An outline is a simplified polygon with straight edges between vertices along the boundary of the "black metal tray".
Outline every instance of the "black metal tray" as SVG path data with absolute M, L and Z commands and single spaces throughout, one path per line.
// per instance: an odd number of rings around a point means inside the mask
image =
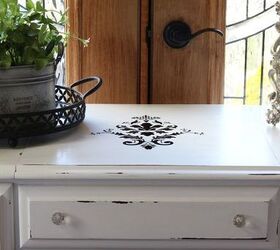
M 69 87 L 55 85 L 55 95 L 56 107 L 55 109 L 38 112 L 27 113 L 9 114 L 0 115 L 0 139 L 8 139 L 9 145 L 15 147 L 18 143 L 19 138 L 42 135 L 63 131 L 74 127 L 81 123 L 84 119 L 86 110 L 85 99 L 99 89 L 102 84 L 102 79 L 94 76 L 80 80 L 74 83 Z M 84 94 L 72 89 L 77 86 L 88 82 L 90 81 L 96 81 L 96 85 Z

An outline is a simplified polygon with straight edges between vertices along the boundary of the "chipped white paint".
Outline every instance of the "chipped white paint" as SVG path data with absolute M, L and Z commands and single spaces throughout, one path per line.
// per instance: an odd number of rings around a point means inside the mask
M 12 186 L 8 184 L 0 184 L 0 249 L 3 250 L 14 250 L 14 242 L 13 213 L 13 195 Z
M 276 242 L 267 242 L 266 239 L 273 237 L 267 232 L 268 227 L 274 228 L 273 234 L 275 234 L 277 226 L 277 221 L 273 220 L 271 210 L 278 202 L 278 188 L 270 187 L 226 187 L 222 189 L 217 187 L 166 187 L 162 186 L 156 187 L 147 186 L 143 187 L 129 187 L 125 186 L 111 187 L 102 186 L 97 187 L 87 186 L 64 187 L 54 186 L 50 187 L 22 186 L 19 190 L 19 211 L 21 239 L 20 246 L 40 247 L 40 241 L 48 240 L 55 248 L 58 240 L 65 242 L 66 246 L 70 247 L 72 243 L 67 243 L 67 239 L 78 240 L 80 247 L 84 246 L 83 240 L 91 240 L 92 248 L 95 244 L 95 240 L 174 240 L 203 239 L 250 239 L 252 248 L 257 240 L 263 239 L 263 245 L 276 245 Z M 246 224 L 241 228 L 234 226 L 233 219 L 238 213 L 246 217 Z M 64 215 L 65 221 L 59 225 L 53 223 L 52 219 L 53 213 L 60 213 Z
M 272 250 L 280 249 L 279 245 L 278 226 L 280 207 L 279 197 L 280 177 L 280 129 L 267 124 L 265 120 L 265 110 L 260 107 L 236 107 L 211 105 L 87 105 L 87 118 L 81 126 L 68 132 L 33 139 L 23 148 L 21 157 L 9 157 L 17 151 L 5 148 L 0 149 L 0 166 L 10 166 L 10 179 L 5 180 L 15 184 L 16 204 L 17 245 L 16 250 L 47 249 L 77 250 L 88 249 L 200 249 L 243 250 L 247 249 Z M 183 133 L 170 139 L 175 143 L 169 146 L 156 145 L 149 150 L 140 145 L 130 146 L 122 144 L 126 140 L 115 134 L 109 133 L 107 129 L 113 129 L 117 133 L 116 125 L 132 121 L 131 117 L 149 115 L 178 126 L 175 130 L 185 129 L 195 133 Z M 234 219 L 238 214 L 246 217 L 246 224 L 239 228 L 234 225 Z M 55 218 L 59 225 L 54 225 L 52 219 L 55 212 L 64 216 Z M 142 136 L 149 142 L 153 136 L 133 133 Z M 0 179 L 5 179 L 0 173 Z
M 12 180 L 14 179 L 15 169 L 17 163 L 20 157 L 20 153 L 22 152 L 22 149 L 9 149 L 6 145 L 6 140 L 0 140 L 0 182 L 1 180 L 4 181 Z

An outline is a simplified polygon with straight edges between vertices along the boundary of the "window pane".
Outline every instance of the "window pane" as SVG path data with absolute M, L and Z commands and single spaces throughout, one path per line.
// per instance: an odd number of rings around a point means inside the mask
M 64 11 L 64 0 L 44 0 L 45 4 L 45 7 L 50 10 L 63 11 Z
M 60 20 L 61 16 L 61 13 L 63 13 L 65 8 L 64 5 L 64 0 L 44 0 L 45 8 L 51 12 L 47 13 L 49 17 L 53 19 L 56 18 L 56 20 Z M 64 27 L 62 26 L 63 27 L 58 27 L 60 31 L 64 31 Z
M 276 1 L 277 0 L 266 0 L 266 9 L 274 5 L 275 5 Z
M 25 7 L 26 5 L 26 0 L 18 0 L 18 4 L 19 4 Z
M 227 25 L 242 21 L 242 20 L 246 19 L 246 1 L 244 0 L 227 0 L 227 17 L 226 15 L 227 20 L 226 21 Z
M 275 27 L 272 27 L 265 32 L 265 45 L 264 64 L 264 73 L 263 92 L 263 104 L 267 104 L 269 103 L 268 96 L 273 90 L 273 88 L 269 81 L 268 74 L 269 70 L 271 69 L 270 62 L 272 59 L 271 50 L 271 46 L 272 48 L 273 44 L 279 36 L 276 30 L 275 31 Z
M 245 104 L 259 104 L 260 102 L 260 91 L 261 83 L 262 61 L 262 46 L 263 36 L 261 32 L 260 34 L 259 34 L 248 39 L 247 60 L 246 84 L 246 100 Z
M 249 0 L 248 3 L 248 17 L 254 16 L 255 15 L 263 11 L 264 9 L 264 0 Z
M 276 14 L 275 8 L 271 8 L 275 5 L 276 0 L 243 0 L 243 4 L 235 0 L 227 0 L 227 18 L 226 41 L 226 54 L 225 77 L 225 98 L 234 97 L 244 97 L 244 104 L 267 104 L 268 100 L 267 96 L 272 92 L 272 87 L 268 78 L 268 73 L 271 68 L 270 63 L 272 56 L 270 52 L 273 43 L 279 35 L 272 26 L 276 23 L 279 18 Z M 235 16 L 244 16 L 244 8 L 248 10 L 247 17 L 245 12 L 245 17 L 237 23 L 231 20 L 241 19 Z M 242 100 L 235 100 L 230 103 L 242 103 Z M 243 79 L 246 75 L 246 81 Z M 224 101 L 227 103 L 230 101 Z
M 244 39 L 248 37 L 256 34 L 272 26 L 278 19 L 274 8 L 272 8 L 262 13 L 256 16 L 256 17 L 245 20 L 238 24 L 231 26 L 227 27 L 226 34 L 226 42 L 229 43 L 234 42 L 240 39 Z
M 244 93 L 244 81 L 245 59 L 245 42 L 243 39 L 242 41 L 231 44 L 226 46 L 226 51 L 225 74 L 225 96 L 232 97 L 234 96 L 243 97 Z

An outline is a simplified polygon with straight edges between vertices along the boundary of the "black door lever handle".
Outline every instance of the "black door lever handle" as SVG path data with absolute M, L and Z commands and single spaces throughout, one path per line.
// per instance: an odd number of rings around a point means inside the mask
M 221 36 L 224 36 L 224 34 L 221 30 L 214 28 L 206 28 L 198 31 L 194 33 L 192 33 L 190 26 L 184 22 L 180 21 L 171 21 L 165 28 L 163 34 L 164 40 L 171 48 L 175 48 L 177 49 L 185 47 L 191 40 L 200 35 L 207 32 L 214 32 Z
M 223 37 L 224 35 L 224 34 L 221 30 L 214 28 L 205 28 L 207 29 L 203 29 L 198 31 L 193 34 L 192 35 L 191 39 L 192 39 L 204 33 L 209 32 L 214 32 Z

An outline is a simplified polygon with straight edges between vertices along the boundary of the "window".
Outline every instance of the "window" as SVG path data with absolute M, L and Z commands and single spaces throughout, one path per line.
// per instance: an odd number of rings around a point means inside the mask
M 227 12 L 226 53 L 225 78 L 225 91 L 224 96 L 226 104 L 264 104 L 268 103 L 268 94 L 273 91 L 268 78 L 268 72 L 270 68 L 270 63 L 271 57 L 270 50 L 277 37 L 277 33 L 274 27 L 277 17 L 274 5 L 276 0 L 227 0 Z

